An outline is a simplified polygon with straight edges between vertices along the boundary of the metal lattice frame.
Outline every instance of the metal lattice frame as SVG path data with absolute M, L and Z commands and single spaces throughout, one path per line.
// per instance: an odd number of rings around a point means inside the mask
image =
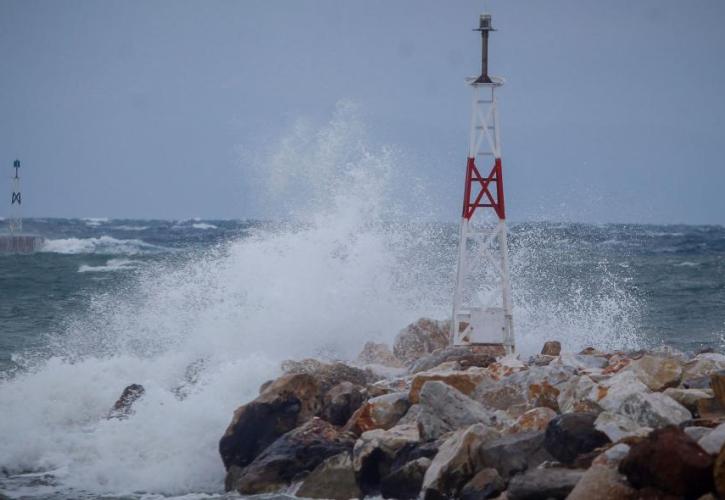
M 509 353 L 514 351 L 514 338 L 511 291 L 508 261 L 507 231 L 503 185 L 499 121 L 495 91 L 503 82 L 499 79 L 492 78 L 488 83 L 472 81 L 473 97 L 469 147 L 460 233 L 457 277 L 454 295 L 451 339 L 454 344 L 463 345 L 482 343 L 501 343 Z M 484 340 L 474 328 L 474 316 L 482 317 L 485 312 L 496 326 L 491 334 L 490 325 Z M 481 296 L 482 289 L 489 292 L 487 299 Z
M 15 174 L 12 180 L 13 188 L 11 202 L 11 209 L 8 224 L 10 232 L 15 233 L 22 232 L 22 218 L 21 207 L 22 203 L 19 172 L 20 163 L 19 159 L 14 161 L 13 166 L 15 170 Z

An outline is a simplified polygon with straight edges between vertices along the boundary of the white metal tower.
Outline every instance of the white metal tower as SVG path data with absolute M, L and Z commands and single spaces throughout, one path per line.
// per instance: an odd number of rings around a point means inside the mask
M 488 35 L 493 29 L 490 15 L 484 13 L 480 18 L 479 28 L 482 38 L 482 72 L 480 77 L 467 79 L 473 90 L 472 112 L 462 215 L 460 226 L 459 251 L 456 284 L 454 293 L 451 338 L 452 343 L 458 345 L 490 345 L 503 347 L 508 354 L 515 349 L 510 279 L 508 262 L 507 232 L 502 171 L 499 119 L 495 90 L 504 84 L 502 78 L 488 76 Z

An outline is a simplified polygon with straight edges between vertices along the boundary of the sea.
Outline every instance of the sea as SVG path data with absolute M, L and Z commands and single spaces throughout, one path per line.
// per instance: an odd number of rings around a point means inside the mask
M 450 311 L 458 232 L 454 223 L 336 222 L 325 218 L 300 223 L 228 220 L 26 219 L 25 230 L 45 236 L 41 250 L 31 255 L 0 255 L 0 491 L 12 498 L 219 498 L 223 493 L 223 468 L 216 446 L 236 407 L 254 397 L 260 384 L 277 375 L 283 359 L 309 357 L 352 359 L 366 340 L 391 342 L 398 330 L 421 316 L 445 319 Z M 511 223 L 511 262 L 517 348 L 523 357 L 535 353 L 547 339 L 556 339 L 572 350 L 591 346 L 609 349 L 637 349 L 667 345 L 683 351 L 725 348 L 725 227 L 719 226 L 539 223 Z M 109 410 L 126 385 L 142 383 L 147 391 L 128 420 L 108 419 Z
M 24 220 L 24 230 L 46 239 L 38 252 L 26 255 L 0 255 L 0 493 L 15 499 L 206 499 L 223 497 L 224 471 L 217 445 L 236 408 L 257 396 L 260 385 L 279 375 L 282 360 L 308 358 L 353 360 L 367 341 L 392 343 L 399 330 L 419 318 L 450 318 L 459 230 L 449 216 L 437 217 L 439 187 L 430 185 L 401 148 L 373 143 L 353 106 L 342 101 L 329 123 L 319 126 L 302 121 L 258 157 L 243 158 L 244 191 L 270 220 L 146 220 L 102 218 L 33 218 Z M 725 350 L 725 228 L 721 226 L 553 223 L 542 214 L 539 222 L 511 222 L 509 250 L 517 353 L 525 358 L 539 351 L 546 340 L 559 340 L 569 352 L 588 347 L 629 350 L 667 346 L 684 351 Z M 127 419 L 107 418 L 125 386 L 136 383 L 146 388 Z M 471 298 L 484 298 L 495 277 L 482 259 L 471 270 Z M 508 204 L 514 215 L 518 204 L 516 182 L 510 182 Z

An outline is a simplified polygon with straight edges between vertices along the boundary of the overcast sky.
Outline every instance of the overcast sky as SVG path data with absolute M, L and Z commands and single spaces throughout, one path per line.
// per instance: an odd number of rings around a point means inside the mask
M 25 213 L 38 216 L 96 216 L 142 218 L 257 218 L 269 216 L 242 163 L 251 156 L 260 157 L 301 118 L 324 124 L 341 98 L 358 102 L 373 143 L 393 145 L 424 181 L 440 220 L 456 220 L 461 202 L 469 118 L 470 91 L 462 80 L 479 69 L 479 34 L 472 31 L 483 8 L 482 1 L 299 0 L 287 1 L 0 1 L 0 156 L 7 192 L 13 158 L 23 160 Z M 551 219 L 598 222 L 725 223 L 725 3 L 721 0 L 582 0 L 528 1 L 494 0 L 486 3 L 498 31 L 491 36 L 491 72 L 507 79 L 499 94 L 508 212 L 513 220 Z

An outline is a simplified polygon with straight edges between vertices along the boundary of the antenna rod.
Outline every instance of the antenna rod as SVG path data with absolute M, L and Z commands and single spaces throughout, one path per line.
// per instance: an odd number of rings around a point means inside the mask
M 479 20 L 479 28 L 473 30 L 476 31 L 480 31 L 482 39 L 482 53 L 481 74 L 474 83 L 492 83 L 488 73 L 488 39 L 490 31 L 496 31 L 492 26 L 492 19 L 490 14 L 481 14 Z

